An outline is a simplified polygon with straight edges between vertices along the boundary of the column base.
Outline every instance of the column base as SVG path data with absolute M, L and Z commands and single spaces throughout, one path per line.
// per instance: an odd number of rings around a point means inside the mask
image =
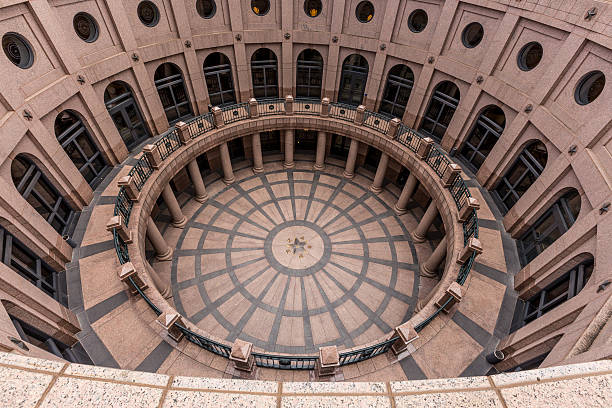
M 264 168 L 263 167 L 257 168 L 258 167 L 253 167 L 252 170 L 254 174 L 260 174 L 264 172 Z
M 315 163 L 313 167 L 314 170 L 319 171 L 323 171 L 325 168 L 325 164 L 321 165 L 319 165 Z
M 168 299 L 173 297 L 173 295 L 169 285 L 168 285 L 162 290 L 160 290 L 160 293 L 164 299 Z
M 200 196 L 196 195 L 194 198 L 197 202 L 201 203 L 205 203 L 208 199 L 209 198 L 207 194 Z
M 161 254 L 156 254 L 156 259 L 159 261 L 168 261 L 172 259 L 173 253 L 172 249 L 169 247 L 168 247 L 166 252 L 165 252 Z
M 430 278 L 437 278 L 438 276 L 439 275 L 435 272 L 437 271 L 430 271 L 427 267 L 426 263 L 422 264 L 421 264 L 419 268 L 419 272 L 420 276 Z
M 228 179 L 229 178 L 223 178 L 223 182 L 227 185 L 229 185 L 235 182 L 235 176 L 232 176 L 232 177 Z
M 342 174 L 344 178 L 351 179 L 353 179 L 355 175 L 354 173 L 350 173 L 346 172 L 346 169 Z
M 399 216 L 403 215 L 407 213 L 407 208 L 399 208 L 396 203 L 393 208 L 394 212 Z
M 187 222 L 187 220 L 185 216 L 182 216 L 184 217 L 180 220 L 175 221 L 173 220 L 171 224 L 173 227 L 182 229 L 183 228 L 184 228 Z
M 426 238 L 425 236 L 421 236 L 419 235 L 415 232 L 414 231 L 411 235 L 413 242 L 417 243 L 421 243 L 425 242 Z
M 380 194 L 383 190 L 383 188 L 379 187 L 376 186 L 372 184 L 369 189 L 372 193 L 376 194 Z
M 283 162 L 283 168 L 286 169 L 291 169 L 295 167 L 295 162 L 289 163 Z

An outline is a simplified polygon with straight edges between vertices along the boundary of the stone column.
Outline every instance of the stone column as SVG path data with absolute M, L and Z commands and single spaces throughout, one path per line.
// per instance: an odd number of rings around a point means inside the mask
M 149 275 L 153 282 L 153 283 L 160 293 L 165 299 L 172 297 L 172 293 L 169 282 L 165 282 L 159 275 L 157 271 L 145 260 L 145 266 Z
M 259 131 L 252 134 L 252 141 L 253 163 L 253 169 L 252 169 L 255 174 L 261 173 L 264 171 L 261 144 L 260 135 Z
M 439 243 L 436 247 L 434 251 L 425 263 L 421 264 L 420 269 L 420 275 L 426 277 L 431 278 L 435 278 L 438 276 L 436 271 L 441 262 L 446 255 L 447 245 L 446 235 Z
M 179 204 L 169 184 L 167 184 L 162 191 L 162 197 L 168 208 L 172 218 L 172 225 L 177 228 L 183 228 L 187 222 L 186 218 L 183 214 Z
M 195 200 L 201 203 L 207 202 L 208 197 L 199 167 L 195 159 L 188 163 L 187 168 L 194 186 L 195 194 Z
M 345 178 L 352 179 L 355 174 L 354 174 L 359 145 L 359 142 L 355 139 L 351 139 L 351 142 L 345 168 L 343 175 Z
M 399 198 L 397 202 L 394 207 L 395 212 L 399 215 L 404 215 L 407 211 L 407 204 L 415 190 L 417 182 L 417 178 L 411 172 L 403 188 Z
M 412 235 L 413 241 L 417 243 L 421 243 L 425 241 L 427 232 L 436 216 L 438 215 L 438 211 L 435 203 L 432 199 L 423 217 L 420 221 L 416 229 Z
M 285 160 L 282 166 L 286 169 L 295 168 L 294 157 L 294 129 L 286 129 L 285 132 L 285 148 L 284 152 Z
M 325 169 L 325 160 L 326 138 L 326 132 L 319 131 L 317 136 L 316 159 L 314 169 L 320 171 Z
M 388 165 L 389 157 L 386 153 L 382 153 L 379 162 L 372 185 L 370 187 L 370 191 L 376 194 L 382 193 L 382 187 L 384 182 L 384 178 Z
M 147 220 L 147 226 L 146 233 L 153 246 L 156 253 L 156 258 L 160 261 L 166 261 L 172 259 L 172 250 L 167 244 L 165 240 L 151 217 L 149 216 Z
M 219 146 L 222 165 L 224 176 L 223 180 L 225 184 L 232 184 L 235 180 L 235 176 L 234 176 L 228 147 L 227 142 L 225 142 Z

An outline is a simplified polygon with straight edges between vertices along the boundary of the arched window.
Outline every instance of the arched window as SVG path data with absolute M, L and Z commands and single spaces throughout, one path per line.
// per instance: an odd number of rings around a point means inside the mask
M 64 273 L 59 274 L 24 244 L 0 226 L 0 251 L 1 261 L 16 272 L 48 295 L 55 299 L 63 305 L 67 305 L 66 282 Z
M 369 69 L 368 62 L 363 56 L 356 54 L 352 54 L 345 59 L 343 63 L 338 96 L 338 102 L 354 105 L 358 105 L 362 103 L 366 85 Z
M 517 242 L 521 264 L 525 266 L 551 245 L 571 227 L 575 221 L 580 211 L 581 203 L 580 195 L 575 189 L 571 189 L 552 205 L 521 237 Z
M 155 72 L 154 79 L 155 85 L 161 101 L 168 121 L 170 125 L 182 119 L 192 116 L 192 112 L 188 96 L 181 71 L 175 64 L 168 63 L 164 63 L 157 68 Z
M 278 66 L 276 54 L 269 49 L 265 48 L 261 48 L 254 53 L 251 59 L 251 66 L 254 98 L 277 98 L 279 94 L 278 83 Z
M 19 192 L 28 203 L 60 234 L 64 236 L 68 234 L 68 229 L 74 216 L 74 212 L 70 206 L 54 187 L 46 178 L 35 164 L 20 154 L 12 161 L 11 170 L 11 174 L 14 184 Z
M 414 77 L 412 70 L 406 65 L 401 64 L 393 66 L 388 74 L 387 80 L 379 109 L 379 112 L 388 114 L 393 117 L 397 117 L 401 119 L 403 115 L 413 87 Z
M 222 106 L 236 103 L 235 93 L 230 62 L 226 55 L 216 52 L 207 56 L 203 66 L 205 79 L 208 91 L 211 106 Z
M 503 132 L 505 125 L 505 116 L 502 110 L 496 106 L 489 106 L 480 114 L 461 151 L 461 155 L 475 170 L 479 169 Z
M 592 274 L 594 267 L 594 261 L 592 257 L 587 260 L 582 262 L 578 265 L 550 284 L 526 301 L 519 302 L 515 313 L 519 313 L 520 320 L 516 319 L 518 326 L 513 327 L 513 331 L 540 317 L 566 301 L 577 295 L 584 287 Z
M 503 177 L 495 189 L 495 195 L 499 202 L 500 209 L 505 213 L 513 206 L 541 174 L 545 167 L 547 162 L 547 150 L 543 143 L 539 141 L 535 141 L 526 146 L 510 169 Z
M 150 136 L 144 122 L 141 112 L 130 88 L 125 82 L 119 81 L 114 81 L 106 89 L 104 95 L 104 99 L 106 107 L 117 129 L 128 149 L 131 149 Z
M 419 131 L 423 132 L 437 141 L 440 142 L 454 114 L 460 100 L 460 94 L 459 90 L 455 84 L 449 81 L 444 81 L 436 86 L 427 110 L 420 127 Z
M 99 183 L 103 177 L 102 173 L 107 168 L 107 164 L 101 154 L 97 147 L 94 143 L 82 121 L 72 111 L 64 110 L 56 117 L 54 128 L 57 139 L 60 144 L 87 182 L 93 187 Z
M 296 78 L 296 97 L 301 98 L 313 98 L 320 99 L 321 96 L 323 65 L 323 60 L 319 52 L 313 49 L 306 49 L 300 53 L 297 59 Z

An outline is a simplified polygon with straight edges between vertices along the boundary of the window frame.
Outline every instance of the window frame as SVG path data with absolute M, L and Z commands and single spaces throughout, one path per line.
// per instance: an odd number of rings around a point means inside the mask
M 381 98 L 379 109 L 378 108 L 379 113 L 383 113 L 393 117 L 402 118 L 411 94 L 414 84 L 414 74 L 412 80 L 404 78 L 398 75 L 390 74 L 395 66 L 390 69 Z M 407 90 L 408 94 L 408 97 L 405 104 L 398 103 L 397 100 L 402 90 Z M 391 85 L 397 87 L 394 93 L 393 100 L 385 99 L 385 97 Z M 391 112 L 383 109 L 384 103 L 388 104 L 391 108 Z M 412 70 L 408 67 L 408 68 L 412 74 Z
M 458 106 L 460 99 L 455 98 L 443 92 L 439 89 L 443 83 L 437 85 L 431 98 L 425 114 L 419 127 L 419 132 L 425 133 L 428 136 L 432 137 L 435 141 L 440 142 L 444 136 Z M 429 116 L 435 103 L 441 104 L 439 111 L 435 118 Z M 452 110 L 449 122 L 445 124 L 440 120 L 446 116 L 445 110 L 447 109 Z M 444 129 L 441 137 L 439 137 L 434 133 L 437 127 Z M 431 123 L 431 131 L 425 129 L 425 123 Z M 458 89 L 454 83 L 453 85 Z
M 259 50 L 256 50 L 251 59 L 252 89 L 254 97 L 259 100 L 271 99 L 272 98 L 279 98 L 279 90 L 278 63 L 278 59 L 273 51 L 269 50 L 275 57 L 275 59 L 259 60 L 255 60 L 253 59 Z M 261 76 L 263 79 L 263 84 L 256 84 L 256 76 L 261 69 Z M 268 85 L 268 79 L 270 75 L 275 76 L 275 85 Z M 263 96 L 258 94 L 259 92 L 263 92 Z
M 155 86 L 167 119 L 170 125 L 171 126 L 179 121 L 189 118 L 193 116 L 190 100 L 182 73 L 179 67 L 171 63 L 164 63 L 157 67 L 156 72 L 165 64 L 171 64 L 178 72 L 174 74 L 158 79 L 154 81 Z M 182 88 L 185 95 L 185 101 L 181 102 L 177 102 L 177 97 L 175 93 L 175 86 L 179 84 Z M 167 89 L 172 99 L 171 103 L 164 105 L 164 101 L 160 92 Z M 168 113 L 174 110 L 177 117 L 171 120 Z M 187 113 L 181 115 L 181 109 L 185 106 L 187 106 Z

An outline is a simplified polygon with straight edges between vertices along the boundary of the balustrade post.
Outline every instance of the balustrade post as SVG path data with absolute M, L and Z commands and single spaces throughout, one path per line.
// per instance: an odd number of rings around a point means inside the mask
M 147 219 L 147 224 L 146 233 L 153 246 L 156 253 L 156 258 L 160 261 L 166 261 L 172 259 L 172 250 L 167 244 L 161 233 L 152 218 L 149 216 Z
M 447 239 L 445 235 L 442 240 L 438 244 L 435 249 L 426 262 L 422 263 L 420 267 L 420 276 L 431 278 L 437 278 L 437 274 L 436 271 L 441 262 L 445 258 L 447 251 Z
M 252 142 L 253 164 L 253 173 L 258 174 L 264 171 L 261 145 L 260 132 L 256 132 L 252 134 Z
M 401 120 L 398 118 L 394 118 L 389 121 L 389 129 L 387 133 L 387 137 L 390 139 L 394 139 L 396 138 L 399 126 L 401 124 Z
M 356 109 L 356 113 L 354 121 L 355 124 L 361 125 L 364 123 L 365 117 L 366 107 L 363 105 L 359 105 Z
M 208 197 L 202 177 L 200 169 L 197 163 L 196 159 L 189 161 L 187 167 L 188 171 L 193 184 L 194 185 L 195 195 L 194 199 L 199 202 L 203 203 L 207 201 Z
M 285 159 L 283 165 L 284 169 L 290 169 L 295 167 L 294 158 L 294 129 L 286 129 L 285 132 L 285 144 L 284 155 Z
M 225 125 L 223 118 L 222 111 L 223 110 L 216 106 L 212 108 L 212 111 L 214 124 L 216 128 L 223 128 Z
M 172 226 L 179 228 L 183 228 L 186 224 L 187 220 L 182 211 L 174 193 L 168 183 L 162 190 L 162 197 L 168 208 L 172 218 Z
M 289 95 L 288 94 L 285 98 L 285 114 L 288 115 L 293 115 L 294 111 L 294 100 L 293 96 Z
M 188 145 L 192 140 L 189 131 L 189 126 L 184 122 L 180 121 L 175 124 L 175 126 L 178 138 L 182 145 Z
M 381 155 L 377 169 L 375 175 L 374 180 L 370 187 L 370 191 L 378 195 L 383 189 L 384 178 L 388 165 L 389 157 L 384 151 Z
M 476 257 L 483 252 L 483 248 L 481 243 L 478 238 L 470 237 L 467 243 L 459 254 L 456 262 L 461 265 L 465 264 L 471 257 L 474 252 Z
M 339 354 L 336 345 L 333 346 L 319 347 L 319 357 L 317 361 L 317 370 L 319 377 L 326 376 L 330 376 L 335 374 L 336 370 L 339 366 Z
M 460 177 L 461 170 L 460 166 L 454 163 L 450 163 L 452 164 L 449 164 L 444 173 L 441 179 L 443 186 L 447 188 L 451 186 L 457 177 Z
M 131 231 L 127 228 L 121 215 L 116 215 L 111 217 L 107 223 L 106 226 L 107 231 L 111 232 L 115 230 L 118 236 L 127 244 L 133 243 Z
M 432 199 L 423 217 L 420 221 L 417 227 L 412 235 L 413 241 L 417 243 L 421 243 L 425 241 L 427 232 L 432 224 L 435 218 L 438 214 L 438 210 L 436 206 L 435 201 Z
M 464 223 L 469 219 L 473 211 L 478 210 L 480 207 L 479 201 L 473 197 L 467 197 L 466 201 L 463 206 L 459 212 L 459 222 Z
M 419 337 L 418 334 L 414 328 L 409 322 L 406 322 L 401 325 L 395 328 L 395 334 L 397 335 L 398 339 L 392 344 L 391 348 L 394 354 L 397 355 L 401 353 L 407 349 L 409 344 L 416 340 Z
M 397 202 L 394 207 L 394 211 L 399 215 L 404 215 L 407 211 L 407 206 L 408 202 L 412 196 L 416 188 L 417 183 L 417 179 L 412 172 L 411 172 L 402 190 Z
M 143 147 L 143 151 L 147 158 L 150 164 L 153 169 L 159 169 L 163 162 L 161 155 L 158 148 L 153 144 L 148 144 Z
M 427 157 L 432 147 L 434 142 L 432 138 L 427 137 L 422 139 L 418 147 L 416 154 L 421 160 L 425 160 Z
M 128 288 L 131 294 L 134 295 L 138 293 L 137 289 L 130 283 L 129 278 L 131 278 L 134 283 L 139 289 L 143 291 L 148 288 L 148 286 L 139 275 L 134 266 L 131 262 L 127 262 L 122 265 L 120 270 L 118 272 L 119 279 L 128 286 Z
M 439 308 L 443 307 L 447 301 L 451 300 L 441 311 L 448 314 L 450 310 L 455 304 L 460 302 L 462 298 L 462 292 L 461 285 L 456 282 L 452 282 L 445 292 L 446 293 L 442 294 L 438 300 L 436 300 L 435 305 Z
M 127 197 L 134 202 L 138 202 L 139 195 L 140 193 L 137 187 L 136 188 L 136 183 L 134 177 L 126 175 L 122 177 L 118 180 L 117 184 L 119 188 L 123 187 Z
M 315 170 L 321 171 L 325 169 L 325 160 L 326 138 L 327 133 L 323 131 L 319 131 L 317 135 L 316 157 L 314 167 Z
M 180 342 L 184 335 L 182 331 L 175 325 L 177 323 L 184 327 L 184 323 L 183 323 L 182 318 L 178 313 L 174 311 L 164 312 L 157 318 L 157 322 L 165 329 L 169 337 L 176 342 Z
M 249 114 L 250 118 L 256 118 L 259 116 L 258 109 L 258 103 L 256 99 L 254 98 L 250 98 L 248 102 L 249 106 Z
M 233 173 L 232 165 L 228 146 L 226 141 L 219 146 L 222 165 L 224 176 L 223 180 L 225 184 L 229 185 L 235 181 L 235 177 Z
M 329 116 L 330 106 L 330 99 L 326 97 L 322 99 L 321 104 L 321 116 L 323 117 L 327 117 Z
M 229 358 L 233 363 L 235 368 L 242 371 L 251 372 L 253 369 L 255 361 L 252 354 L 253 344 L 239 339 L 236 339 L 232 345 L 230 354 Z

